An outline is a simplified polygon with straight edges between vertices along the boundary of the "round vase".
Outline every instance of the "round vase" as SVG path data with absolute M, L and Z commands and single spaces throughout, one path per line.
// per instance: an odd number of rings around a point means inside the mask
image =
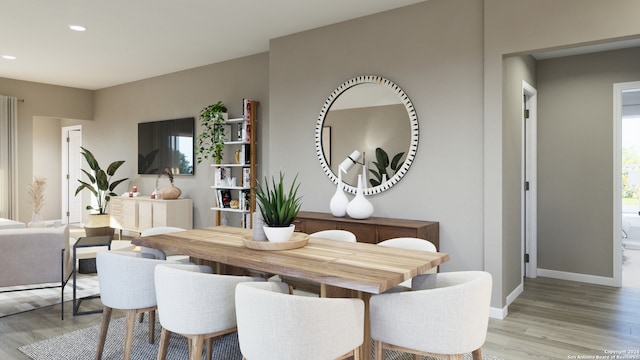
M 173 184 L 171 184 L 161 190 L 160 189 L 160 193 L 161 199 L 166 200 L 178 199 L 181 194 L 181 190 Z
M 358 175 L 357 191 L 356 195 L 352 201 L 348 203 L 346 211 L 348 215 L 352 218 L 357 219 L 366 219 L 370 217 L 373 213 L 374 209 L 372 204 L 368 201 L 364 195 L 363 186 L 362 175 Z
M 336 191 L 330 201 L 330 210 L 333 215 L 337 217 L 344 217 L 346 214 L 349 201 L 347 197 L 344 192 L 344 187 L 341 176 L 341 172 L 339 169 L 338 176 L 338 182 Z
M 264 224 L 263 229 L 267 239 L 272 242 L 285 242 L 289 240 L 292 236 L 295 228 L 295 224 L 292 224 L 287 227 L 273 227 L 265 225 Z

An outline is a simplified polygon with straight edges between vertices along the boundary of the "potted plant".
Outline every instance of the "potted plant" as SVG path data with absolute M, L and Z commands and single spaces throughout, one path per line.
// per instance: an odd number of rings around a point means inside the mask
M 224 124 L 228 118 L 227 109 L 225 105 L 220 101 L 216 103 L 208 106 L 202 109 L 199 116 L 203 130 L 197 137 L 197 145 L 195 149 L 198 165 L 204 160 L 210 158 L 214 159 L 216 164 L 220 164 L 222 160 L 225 140 L 225 131 Z
M 293 222 L 296 217 L 301 206 L 301 198 L 297 194 L 300 183 L 296 184 L 297 178 L 297 174 L 287 192 L 285 189 L 284 180 L 284 175 L 281 171 L 278 183 L 272 175 L 271 186 L 265 176 L 264 187 L 259 184 L 256 190 L 256 197 L 261 215 L 265 224 L 263 229 L 268 240 L 273 242 L 288 241 L 291 237 L 295 228 Z
M 89 205 L 85 208 L 94 212 L 90 214 L 85 226 L 86 236 L 92 236 L 105 235 L 108 233 L 113 234 L 113 230 L 110 226 L 110 218 L 106 210 L 111 196 L 118 196 L 114 191 L 117 186 L 129 178 L 112 181 L 112 177 L 120 166 L 125 162 L 123 161 L 115 161 L 110 164 L 106 171 L 102 169 L 92 153 L 83 146 L 81 153 L 87 162 L 93 173 L 90 173 L 84 169 L 81 170 L 88 176 L 88 182 L 77 179 L 80 183 L 75 193 L 76 197 L 82 190 L 88 190 L 96 199 L 96 207 Z
M 378 170 L 370 169 L 368 170 L 373 174 L 374 178 L 370 179 L 369 181 L 372 186 L 377 186 L 387 181 L 390 177 L 386 170 L 389 166 L 392 172 L 391 176 L 395 175 L 402 165 L 400 161 L 405 153 L 401 152 L 394 156 L 391 162 L 389 162 L 389 157 L 386 151 L 381 148 L 376 148 L 376 160 L 378 161 L 373 161 L 373 165 L 374 164 Z

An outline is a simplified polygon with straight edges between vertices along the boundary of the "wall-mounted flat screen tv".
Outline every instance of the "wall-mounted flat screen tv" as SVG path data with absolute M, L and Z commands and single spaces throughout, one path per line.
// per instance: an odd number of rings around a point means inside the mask
M 170 167 L 174 175 L 194 175 L 194 117 L 158 121 L 138 123 L 138 174 L 160 174 L 165 167 Z

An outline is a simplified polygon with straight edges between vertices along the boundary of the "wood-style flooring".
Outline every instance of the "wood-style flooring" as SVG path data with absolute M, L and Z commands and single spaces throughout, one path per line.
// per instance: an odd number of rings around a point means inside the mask
M 640 289 L 625 288 L 621 289 L 545 278 L 526 279 L 524 291 L 509 308 L 509 316 L 503 320 L 491 319 L 486 343 L 483 348 L 483 354 L 505 359 L 588 359 L 604 358 L 614 359 L 617 354 L 619 359 L 640 359 Z M 66 320 L 60 321 L 59 305 L 10 316 L 0 319 L 0 359 L 30 359 L 16 349 L 21 346 L 100 323 L 102 314 L 95 314 L 72 317 L 71 305 L 68 301 L 65 305 Z M 83 310 L 101 307 L 99 299 L 82 303 Z

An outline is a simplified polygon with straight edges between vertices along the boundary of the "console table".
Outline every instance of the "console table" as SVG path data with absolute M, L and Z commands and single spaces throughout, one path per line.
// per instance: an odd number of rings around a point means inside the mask
M 372 217 L 362 220 L 354 219 L 347 217 L 335 217 L 329 213 L 300 211 L 295 221 L 296 230 L 309 234 L 318 231 L 332 229 L 348 230 L 355 234 L 358 241 L 376 244 L 384 240 L 399 237 L 413 237 L 425 239 L 431 242 L 439 249 L 439 222 L 431 221 L 411 220 L 376 217 Z
M 171 200 L 151 199 L 148 197 L 129 197 L 113 196 L 110 201 L 111 227 L 119 229 L 121 235 L 122 230 L 136 232 L 140 233 L 145 230 L 154 227 L 163 227 L 168 226 L 189 229 L 193 229 L 193 219 L 192 215 L 193 207 L 192 200 L 184 198 Z

